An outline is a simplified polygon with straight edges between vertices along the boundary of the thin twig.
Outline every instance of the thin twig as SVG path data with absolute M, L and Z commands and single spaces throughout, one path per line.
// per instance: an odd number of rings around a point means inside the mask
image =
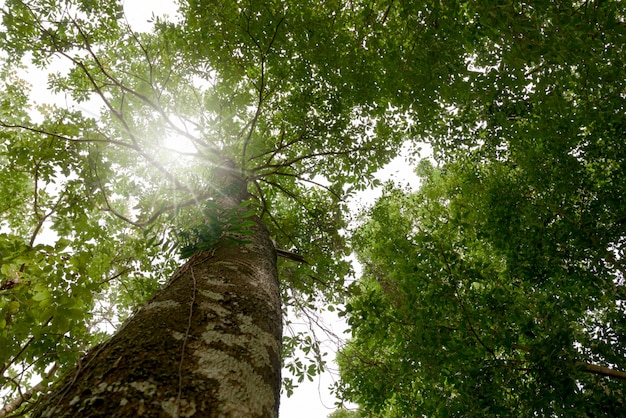
M 192 279 L 193 286 L 192 293 L 189 310 L 188 321 L 187 326 L 183 340 L 178 370 L 178 391 L 176 401 L 176 405 L 175 416 L 178 417 L 180 409 L 180 404 L 182 393 L 183 369 L 183 365 L 186 347 L 188 339 L 192 325 L 193 310 L 196 298 L 197 288 L 197 281 L 194 272 L 193 264 L 190 267 L 190 272 Z

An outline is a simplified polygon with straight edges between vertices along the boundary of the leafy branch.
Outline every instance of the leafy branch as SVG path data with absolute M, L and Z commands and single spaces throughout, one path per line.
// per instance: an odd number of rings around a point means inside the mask
M 255 215 L 255 210 L 247 210 L 248 202 L 245 202 L 238 207 L 224 210 L 215 200 L 207 200 L 202 211 L 203 218 L 201 223 L 179 230 L 175 233 L 180 246 L 180 253 L 182 258 L 188 258 L 196 253 L 207 250 L 214 250 L 220 244 L 232 245 L 236 244 L 247 243 L 246 237 L 252 236 L 252 227 L 257 224 L 249 218 Z

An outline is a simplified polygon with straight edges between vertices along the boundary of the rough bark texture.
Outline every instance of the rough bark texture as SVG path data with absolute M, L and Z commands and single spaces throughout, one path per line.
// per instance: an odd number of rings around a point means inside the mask
M 75 370 L 67 375 L 43 401 L 33 416 L 40 417 L 256 417 L 277 417 L 280 392 L 280 345 L 282 334 L 281 313 L 275 251 L 264 226 L 259 221 L 252 242 L 244 245 L 226 246 L 196 254 L 174 274 L 168 285 L 160 291 L 107 342 L 93 349 L 80 363 Z

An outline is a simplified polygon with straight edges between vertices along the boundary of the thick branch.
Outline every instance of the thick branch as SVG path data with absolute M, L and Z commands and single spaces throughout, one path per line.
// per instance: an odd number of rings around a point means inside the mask
M 315 158 L 320 157 L 326 157 L 346 155 L 350 155 L 359 152 L 364 151 L 368 151 L 372 150 L 371 146 L 361 146 L 339 151 L 330 151 L 316 152 L 308 154 L 304 154 L 286 161 L 279 162 L 275 164 L 266 164 L 256 167 L 252 172 L 259 172 L 263 170 L 270 169 L 274 169 L 291 166 L 303 160 Z
M 603 376 L 622 380 L 626 380 L 626 372 L 616 370 L 603 366 L 596 365 L 583 362 L 577 361 L 575 366 L 582 368 L 583 371 Z
M 277 170 L 267 173 L 265 173 L 261 176 L 251 178 L 254 180 L 260 179 L 268 175 L 277 175 L 295 178 L 295 179 L 303 182 L 308 183 L 321 188 L 327 191 L 333 195 L 333 196 L 339 200 L 343 199 L 337 192 L 333 190 L 328 186 L 322 184 L 313 180 L 305 178 L 297 174 L 281 172 L 278 168 Z

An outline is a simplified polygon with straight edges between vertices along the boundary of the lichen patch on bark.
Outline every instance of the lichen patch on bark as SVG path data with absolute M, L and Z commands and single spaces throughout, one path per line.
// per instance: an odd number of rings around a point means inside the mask
M 217 389 L 216 396 L 226 416 L 232 417 L 245 416 L 264 416 L 265 411 L 271 411 L 275 402 L 273 390 L 265 382 L 263 376 L 259 375 L 251 365 L 222 351 L 211 349 L 193 352 L 198 359 L 197 363 L 198 367 L 197 372 L 207 378 L 215 379 L 219 386 Z
M 194 416 L 197 411 L 196 405 L 194 401 L 189 402 L 185 399 L 181 399 L 178 403 L 176 398 L 170 398 L 166 400 L 161 402 L 161 407 L 169 416 L 174 417 L 190 417 Z
M 217 301 L 225 299 L 223 293 L 220 293 L 202 289 L 198 293 L 206 297 Z
M 142 309 L 146 310 L 155 309 L 179 309 L 180 307 L 180 303 L 176 301 L 172 300 L 165 300 L 161 301 L 152 301 L 143 306 Z
M 157 389 L 156 385 L 150 382 L 146 381 L 140 381 L 138 382 L 133 382 L 129 383 L 129 385 L 140 392 L 141 392 L 148 396 L 152 396 L 156 393 Z

